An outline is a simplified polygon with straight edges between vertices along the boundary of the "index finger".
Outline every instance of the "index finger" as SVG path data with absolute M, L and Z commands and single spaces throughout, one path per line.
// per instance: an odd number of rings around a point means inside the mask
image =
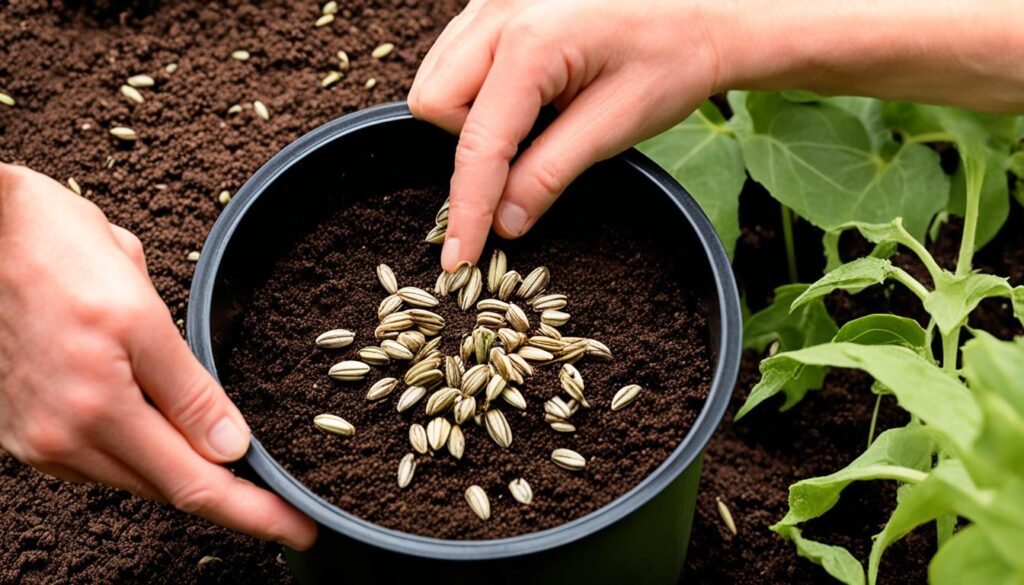
M 568 72 L 564 60 L 551 58 L 538 49 L 539 35 L 532 33 L 522 33 L 514 27 L 503 32 L 497 48 L 493 64 L 470 110 L 460 136 L 455 157 L 455 169 L 451 180 L 449 222 L 442 255 L 442 267 L 452 272 L 461 261 L 475 262 L 479 258 L 494 218 L 494 213 L 505 186 L 511 161 L 517 151 L 519 143 L 527 136 L 544 104 L 549 102 L 565 88 L 568 80 Z

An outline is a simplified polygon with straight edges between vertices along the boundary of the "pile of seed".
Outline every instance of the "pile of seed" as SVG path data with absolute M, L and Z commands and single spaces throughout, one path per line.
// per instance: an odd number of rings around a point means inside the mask
M 463 262 L 454 273 L 440 272 L 432 291 L 414 286 L 399 286 L 398 278 L 386 263 L 375 268 L 378 279 L 387 294 L 378 307 L 377 344 L 360 348 L 354 358 L 331 365 L 329 376 L 343 382 L 364 381 L 374 367 L 381 368 L 398 361 L 409 365 L 401 380 L 384 376 L 373 383 L 366 396 L 367 401 L 380 401 L 392 395 L 400 384 L 405 386 L 395 403 L 398 414 L 408 412 L 425 399 L 425 424 L 411 423 L 407 436 L 413 450 L 398 462 L 397 484 L 406 489 L 413 481 L 418 457 L 446 452 L 460 460 L 466 449 L 465 427 L 471 422 L 484 430 L 495 443 L 506 450 L 513 442 L 513 432 L 502 408 L 528 409 L 521 389 L 538 367 L 559 367 L 560 392 L 555 389 L 539 414 L 555 433 L 573 433 L 577 427 L 570 421 L 579 408 L 590 408 L 583 376 L 574 364 L 583 359 L 609 360 L 613 358 L 608 346 L 595 339 L 563 336 L 558 329 L 569 321 L 567 296 L 549 291 L 550 273 L 546 267 L 536 267 L 524 277 L 509 268 L 504 251 L 493 250 L 486 276 L 479 268 Z M 459 355 L 444 355 L 439 348 L 446 323 L 442 316 L 430 310 L 451 296 L 464 312 L 476 308 L 476 327 L 460 334 Z M 334 329 L 317 336 L 316 345 L 329 351 L 350 347 L 357 335 L 348 329 Z M 355 427 L 336 414 L 319 414 L 313 422 L 322 431 L 348 437 L 357 433 Z M 571 449 L 559 448 L 550 453 L 553 464 L 570 472 L 584 469 L 587 458 Z M 475 514 L 486 521 L 490 516 L 489 497 L 479 485 L 469 485 L 464 497 Z M 619 389 L 610 400 L 610 409 L 619 411 L 640 395 L 641 386 L 632 384 Z M 507 486 L 514 500 L 528 505 L 534 496 L 526 478 L 517 478 Z M 447 229 L 447 201 L 438 214 L 433 232 Z M 494 296 L 481 299 L 485 289 Z M 535 315 L 533 323 L 523 306 Z

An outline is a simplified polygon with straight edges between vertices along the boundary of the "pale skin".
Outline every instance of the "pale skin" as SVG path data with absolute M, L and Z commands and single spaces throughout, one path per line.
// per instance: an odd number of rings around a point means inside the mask
M 1024 12 L 1010 0 L 797 0 L 789 3 L 766 0 L 475 0 L 449 24 L 423 62 L 408 98 L 413 114 L 459 135 L 447 238 L 441 257 L 445 270 L 478 259 L 490 228 L 505 238 L 523 235 L 583 169 L 681 121 L 706 97 L 723 89 L 799 89 L 930 102 L 1004 112 L 1024 112 Z M 249 430 L 237 408 L 191 354 L 148 277 L 142 246 L 134 235 L 108 223 L 99 208 L 54 181 L 25 168 L 0 165 L 0 445 L 18 459 L 58 478 L 105 483 L 195 513 L 231 528 L 304 550 L 316 540 L 316 525 L 277 497 L 236 477 L 219 464 L 240 459 L 249 444 Z M 548 129 L 522 152 L 517 149 L 545 104 L 554 104 L 560 113 Z

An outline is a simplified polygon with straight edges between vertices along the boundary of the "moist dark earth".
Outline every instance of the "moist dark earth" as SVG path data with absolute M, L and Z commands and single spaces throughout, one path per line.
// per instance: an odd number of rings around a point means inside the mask
M 62 181 L 72 176 L 113 222 L 135 231 L 144 242 L 154 283 L 176 319 L 184 319 L 193 264 L 185 260 L 188 252 L 199 248 L 221 209 L 216 193 L 238 188 L 264 161 L 300 135 L 333 118 L 371 105 L 404 98 L 418 63 L 449 18 L 458 12 L 459 2 L 347 2 L 331 27 L 313 28 L 320 9 L 314 2 L 101 2 L 0 0 L 0 90 L 18 100 L 17 108 L 0 107 L 0 161 L 23 163 Z M 5 454 L 0 459 L 0 583 L 174 582 L 178 583 L 291 582 L 290 573 L 274 560 L 281 549 L 104 487 L 67 484 L 36 473 Z M 798 478 L 832 472 L 862 451 L 873 401 L 867 377 L 838 371 L 796 408 L 781 415 L 764 408 L 738 424 L 724 422 L 708 447 L 684 583 L 831 583 L 830 579 L 766 529 L 786 512 L 786 486 Z M 743 232 L 735 264 L 752 310 L 762 306 L 785 273 L 778 214 L 754 188 L 742 198 Z M 851 487 L 842 504 L 806 530 L 809 536 L 847 546 L 862 560 L 893 502 L 892 486 Z M 977 263 L 986 271 L 1010 276 L 1012 285 L 1024 284 L 1024 222 L 1016 205 L 1003 235 L 981 252 Z M 882 583 L 924 582 L 934 533 L 923 529 L 885 554 Z M 853 297 L 838 295 L 828 300 L 839 321 L 893 306 L 914 317 L 921 311 L 912 299 L 870 290 Z M 1005 337 L 1020 333 L 1007 306 L 987 301 L 973 322 Z M 142 105 L 132 105 L 117 92 L 126 77 L 143 72 L 157 79 Z M 814 277 L 821 241 L 798 222 L 797 239 L 806 280 Z M 337 50 L 346 50 L 354 63 L 344 79 L 326 91 L 318 83 L 334 66 Z M 931 247 L 943 263 L 953 262 L 960 231 L 950 224 Z M 738 406 L 756 380 L 756 355 L 747 353 L 732 409 Z M 139 131 L 140 141 L 128 148 L 106 134 L 106 128 L 126 124 Z M 262 122 L 247 105 L 237 117 L 226 114 L 230 105 L 258 100 L 268 105 L 271 119 Z M 717 516 L 716 496 L 730 505 L 740 533 L 731 537 Z M 903 414 L 890 403 L 882 403 L 882 424 L 903 424 Z M 380 42 L 395 42 L 398 50 L 382 62 L 368 56 Z M 245 63 L 230 60 L 231 51 L 247 49 L 253 57 Z M 372 91 L 362 89 L 370 75 L 380 82 Z M 172 75 L 163 70 L 170 62 L 180 66 Z M 207 554 L 221 559 L 199 565 Z

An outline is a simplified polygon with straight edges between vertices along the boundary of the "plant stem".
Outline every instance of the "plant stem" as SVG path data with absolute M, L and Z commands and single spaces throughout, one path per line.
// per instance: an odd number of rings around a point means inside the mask
M 954 142 L 955 138 L 949 133 L 942 131 L 938 131 L 909 136 L 910 135 L 904 137 L 904 143 L 907 144 L 927 143 L 938 142 Z
M 957 368 L 957 356 L 959 348 L 960 329 L 962 328 L 958 327 L 948 335 L 944 334 L 942 336 L 943 356 L 942 360 L 943 369 L 950 373 L 955 373 Z
M 911 484 L 916 484 L 922 482 L 927 478 L 928 474 L 918 470 L 900 466 L 890 465 L 871 465 L 860 469 L 860 479 L 889 479 Z
M 943 271 L 925 247 L 915 238 L 906 232 L 906 237 L 901 243 L 905 245 L 909 249 L 920 259 L 928 271 L 933 281 L 933 285 L 938 286 L 942 277 Z
M 975 243 L 980 201 L 980 195 L 985 173 L 985 161 L 974 156 L 966 155 L 962 159 L 965 166 L 966 195 L 964 228 L 956 270 L 958 276 L 970 275 Z
M 786 248 L 789 277 L 791 282 L 795 284 L 799 280 L 797 268 L 792 221 L 792 212 L 788 206 L 780 204 L 781 208 L 783 233 Z
M 868 437 L 867 446 L 869 449 L 873 442 L 875 434 L 878 415 L 882 398 L 880 393 L 876 398 L 876 403 L 874 407 L 870 423 Z
M 893 267 L 890 276 L 894 279 L 903 284 L 921 300 L 924 301 L 925 298 L 929 293 L 928 289 L 908 273 L 899 267 Z

